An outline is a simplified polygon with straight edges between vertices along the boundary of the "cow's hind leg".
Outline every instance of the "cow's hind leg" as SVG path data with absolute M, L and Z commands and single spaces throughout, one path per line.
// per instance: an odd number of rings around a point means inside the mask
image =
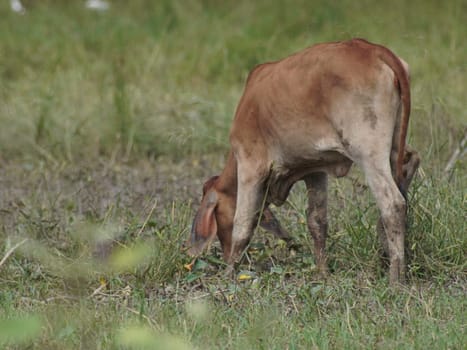
M 309 174 L 305 179 L 304 179 L 307 187 L 308 195 L 308 204 L 307 221 L 308 227 L 314 241 L 314 248 L 315 262 L 319 272 L 323 275 L 326 275 L 328 271 L 325 249 L 328 225 L 327 220 L 327 174 L 323 172 Z
M 395 182 L 392 176 L 389 162 L 382 164 L 363 164 L 364 171 L 381 213 L 381 219 L 383 228 L 387 238 L 387 249 L 389 257 L 389 276 L 390 284 L 403 283 L 405 280 L 405 259 L 404 244 L 406 224 L 406 201 Z
M 403 174 L 404 178 L 402 184 L 399 184 L 399 188 L 402 193 L 407 201 L 407 193 L 411 182 L 419 166 L 420 162 L 420 158 L 417 152 L 412 148 L 408 145 L 406 145 L 403 168 Z M 382 260 L 384 265 L 387 265 L 389 256 L 389 252 L 387 236 L 383 225 L 383 221 L 381 217 L 378 221 L 377 228 L 378 235 L 383 249 L 383 253 Z M 397 154 L 393 154 L 391 158 L 391 163 L 395 165 Z

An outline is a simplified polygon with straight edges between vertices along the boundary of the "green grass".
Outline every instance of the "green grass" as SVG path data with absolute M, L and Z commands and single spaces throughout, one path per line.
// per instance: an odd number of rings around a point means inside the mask
M 445 165 L 465 134 L 467 115 L 465 110 L 467 6 L 464 1 L 320 1 L 113 1 L 109 12 L 95 13 L 84 9 L 82 1 L 47 1 L 31 2 L 26 15 L 12 14 L 4 1 L 0 6 L 0 262 L 0 317 L 0 347 L 10 349 L 119 349 L 138 348 L 161 349 L 271 349 L 464 349 L 467 342 L 466 317 L 466 158 L 459 158 L 451 172 L 444 174 Z M 339 40 L 360 36 L 386 45 L 411 64 L 412 108 L 409 141 L 422 155 L 422 167 L 410 191 L 410 227 L 406 245 L 410 257 L 408 286 L 396 290 L 388 288 L 387 273 L 380 263 L 375 224 L 379 213 L 359 172 L 354 169 L 349 177 L 331 183 L 329 194 L 330 234 L 328 248 L 331 276 L 325 281 L 315 274 L 311 241 L 306 226 L 306 197 L 302 184 L 295 187 L 286 205 L 275 210 L 300 247 L 293 252 L 260 229 L 238 273 L 249 277 L 243 281 L 225 276 L 218 245 L 196 262 L 191 272 L 183 266 L 190 262 L 180 245 L 187 236 L 204 179 L 220 171 L 228 144 L 228 129 L 248 71 L 258 63 L 278 59 L 317 42 Z

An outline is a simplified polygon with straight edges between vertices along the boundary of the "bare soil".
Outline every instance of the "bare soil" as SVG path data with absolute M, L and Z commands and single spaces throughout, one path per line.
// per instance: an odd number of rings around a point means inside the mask
M 207 156 L 200 159 L 190 158 L 177 162 L 167 159 L 145 160 L 129 163 L 105 160 L 94 161 L 89 163 L 81 162 L 77 164 L 62 163 L 54 164 L 39 162 L 6 163 L 0 164 L 0 230 L 7 236 L 22 230 L 21 224 L 35 222 L 50 231 L 59 229 L 66 230 L 67 222 L 84 219 L 100 221 L 112 214 L 117 217 L 120 211 L 128 215 L 144 217 L 153 205 L 155 213 L 174 202 L 184 202 L 195 203 L 199 201 L 203 180 L 221 170 L 224 157 L 214 156 Z

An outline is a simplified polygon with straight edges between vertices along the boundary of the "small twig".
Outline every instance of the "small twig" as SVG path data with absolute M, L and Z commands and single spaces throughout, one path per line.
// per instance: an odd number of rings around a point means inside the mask
M 346 304 L 346 319 L 348 328 L 352 336 L 354 336 L 354 334 L 350 321 L 350 308 L 347 302 Z
M 90 296 L 90 297 L 94 297 L 96 294 L 100 294 L 101 291 L 107 287 L 107 283 L 101 283 L 93 292 Z
M 55 159 L 51 153 L 50 153 L 45 149 L 38 145 L 39 144 L 34 143 L 33 146 L 43 157 L 51 162 L 54 166 L 58 166 L 59 164 L 59 162 Z
M 157 322 L 151 318 L 146 315 L 142 314 L 141 312 L 134 309 L 130 307 L 126 306 L 125 308 L 130 312 L 139 316 L 143 318 L 148 322 L 150 326 L 155 327 L 157 324 Z
M 289 295 L 289 299 L 291 300 L 293 307 L 296 313 L 296 314 L 300 314 L 300 313 L 296 304 L 294 300 L 294 297 Z
M 369 319 L 371 323 L 374 323 L 372 324 L 376 326 L 378 325 L 376 321 L 370 316 L 365 307 L 360 310 L 364 313 L 363 314 Z
M 203 293 L 205 294 L 201 294 L 196 296 L 191 297 L 190 301 L 191 300 L 196 300 L 203 299 L 212 295 L 212 293 Z M 220 292 L 218 292 L 213 293 L 216 294 Z
M 455 150 L 451 156 L 444 170 L 444 176 L 445 178 L 450 174 L 452 169 L 455 165 L 458 159 L 463 157 L 466 154 L 467 150 L 467 132 L 465 132 L 463 137 L 459 145 Z
M 56 297 L 51 297 L 41 300 L 36 299 L 27 297 L 21 297 L 20 299 L 25 302 L 32 303 L 41 304 L 41 305 L 45 304 L 58 300 L 70 300 L 77 301 L 82 300 L 78 297 L 70 296 L 54 296 Z
M 147 224 L 151 216 L 157 205 L 157 200 L 156 198 L 152 207 L 143 224 L 138 232 L 137 236 L 140 236 Z
M 0 269 L 2 266 L 11 254 L 13 254 L 13 252 L 27 241 L 28 241 L 28 238 L 25 239 L 18 243 L 7 251 L 5 255 L 0 262 Z

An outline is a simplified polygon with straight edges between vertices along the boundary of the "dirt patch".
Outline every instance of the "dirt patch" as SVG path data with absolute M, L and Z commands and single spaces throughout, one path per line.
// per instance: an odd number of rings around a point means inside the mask
M 222 156 L 208 156 L 201 158 L 190 158 L 176 163 L 168 159 L 142 160 L 130 164 L 102 160 L 89 163 L 70 164 L 20 163 L 0 164 L 0 230 L 8 235 L 21 229 L 22 222 L 37 222 L 44 230 L 52 231 L 61 225 L 63 230 L 72 221 L 87 219 L 99 221 L 104 220 L 111 213 L 117 217 L 120 212 L 130 216 L 145 217 L 149 209 L 155 205 L 154 213 L 176 202 L 199 203 L 203 181 L 221 169 L 223 161 Z

